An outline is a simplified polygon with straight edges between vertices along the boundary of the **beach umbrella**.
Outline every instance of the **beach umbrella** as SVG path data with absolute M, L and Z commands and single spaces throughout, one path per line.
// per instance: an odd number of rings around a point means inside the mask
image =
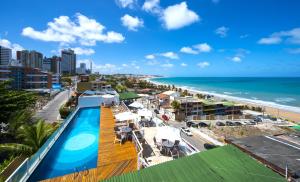
M 147 109 L 140 109 L 139 111 L 138 109 L 138 114 L 139 116 L 148 117 L 152 117 L 153 116 L 152 111 L 151 111 Z
M 166 139 L 172 142 L 176 142 L 174 141 L 177 140 L 181 141 L 180 130 L 176 128 L 168 126 L 163 126 L 161 127 L 157 127 L 157 132 L 155 136 L 156 140 L 157 141 L 161 142 L 162 139 Z
M 143 104 L 142 104 L 138 102 L 134 102 L 128 106 L 131 106 L 129 107 L 140 108 L 144 108 Z
M 138 119 L 138 115 L 130 112 L 123 112 L 115 115 L 116 120 L 121 121 L 131 120 L 135 120 L 137 117 Z

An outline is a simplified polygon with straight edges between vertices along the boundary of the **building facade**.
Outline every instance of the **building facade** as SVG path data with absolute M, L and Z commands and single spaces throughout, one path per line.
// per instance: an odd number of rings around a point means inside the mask
M 35 68 L 43 69 L 43 54 L 39 52 L 35 51 L 21 50 L 23 51 L 17 51 L 17 56 L 16 54 L 17 60 L 19 60 L 21 62 L 24 67 Z
M 0 46 L 0 65 L 9 65 L 10 61 L 12 58 L 12 50 L 9 48 L 5 48 L 7 47 Z
M 63 74 L 68 74 L 75 75 L 76 71 L 76 55 L 73 50 L 69 49 L 65 50 L 62 50 L 61 53 L 61 60 L 62 58 L 61 65 L 61 70 Z
M 0 69 L 0 80 L 2 81 L 6 81 L 10 80 L 12 89 L 18 89 L 16 90 L 25 89 L 51 89 L 52 87 L 52 74 L 48 72 L 41 71 L 40 69 L 27 67 L 13 66 L 1 66 Z

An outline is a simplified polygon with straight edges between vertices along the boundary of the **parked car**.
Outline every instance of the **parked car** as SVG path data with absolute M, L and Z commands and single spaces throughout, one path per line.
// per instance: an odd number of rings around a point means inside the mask
M 233 122 L 229 121 L 226 121 L 226 126 L 234 126 Z
M 256 122 L 262 122 L 264 120 L 260 117 L 255 117 L 254 120 Z
M 217 124 L 215 125 L 220 126 L 224 126 L 226 125 L 222 122 L 219 121 L 215 123 Z
M 241 126 L 243 124 L 239 122 L 234 122 L 234 126 Z
M 205 143 L 204 146 L 205 150 L 206 148 L 207 150 L 216 148 L 217 146 L 209 143 Z
M 206 123 L 202 122 L 200 122 L 199 125 L 199 127 L 208 127 L 208 125 Z
M 187 127 L 191 127 L 193 123 L 194 124 L 196 123 L 189 121 L 188 121 L 187 120 L 186 125 Z
M 156 109 L 153 111 L 157 114 L 159 114 L 159 110 L 157 109 Z
M 187 136 L 193 136 L 193 135 L 190 130 L 184 127 L 181 127 L 181 132 L 185 133 Z
M 163 120 L 168 121 L 169 119 L 167 115 L 162 115 Z

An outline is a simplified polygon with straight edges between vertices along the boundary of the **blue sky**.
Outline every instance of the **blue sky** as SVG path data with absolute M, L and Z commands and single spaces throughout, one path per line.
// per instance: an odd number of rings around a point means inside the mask
M 241 1 L 231 0 L 202 0 L 184 1 L 170 0 L 166 1 L 152 0 L 108 0 L 104 1 L 94 0 L 53 0 L 49 1 L 31 0 L 4 0 L 1 5 L 0 44 L 16 50 L 22 49 L 37 50 L 48 56 L 59 54 L 59 50 L 65 48 L 74 48 L 78 55 L 78 62 L 93 62 L 93 69 L 102 73 L 124 73 L 157 74 L 167 76 L 300 76 L 300 1 L 294 0 L 245 0 Z

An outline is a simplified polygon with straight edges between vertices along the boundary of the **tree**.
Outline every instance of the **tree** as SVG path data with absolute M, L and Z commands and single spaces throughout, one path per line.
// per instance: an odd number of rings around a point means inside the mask
M 175 101 L 172 101 L 171 105 L 173 109 L 174 109 L 177 114 L 179 110 L 181 106 L 181 105 L 178 101 L 174 100 Z
M 25 91 L 11 90 L 9 88 L 9 82 L 2 82 L 4 83 L 0 83 L 0 121 L 3 122 L 7 122 L 11 116 L 15 115 L 14 114 L 27 108 L 32 108 L 34 105 L 36 101 L 37 97 L 35 93 Z
M 21 126 L 18 130 L 17 138 L 19 138 L 21 142 L 19 143 L 10 143 L 0 144 L 0 149 L 3 150 L 15 152 L 24 154 L 28 156 L 29 156 L 35 153 L 46 141 L 52 133 L 53 133 L 54 129 L 51 125 L 46 123 L 42 120 L 38 120 L 38 122 L 33 125 L 25 124 Z

